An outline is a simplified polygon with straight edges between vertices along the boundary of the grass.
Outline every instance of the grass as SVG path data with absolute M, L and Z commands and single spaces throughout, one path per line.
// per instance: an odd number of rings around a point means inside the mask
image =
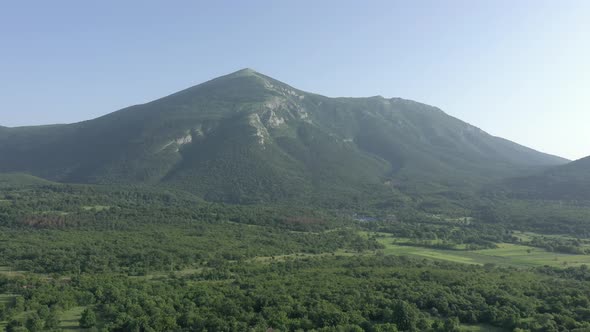
M 147 273 L 146 275 L 131 276 L 129 277 L 135 279 L 152 280 L 160 280 L 169 278 L 172 274 L 175 277 L 180 277 L 195 274 L 201 272 L 204 268 L 185 268 L 185 269 L 166 272 L 167 271 L 160 271 Z
M 76 331 L 83 331 L 86 330 L 79 327 L 79 321 L 81 317 L 82 313 L 85 309 L 85 307 L 75 307 L 61 313 L 60 322 L 59 328 L 63 330 Z
M 0 294 L 0 304 L 3 304 L 11 302 L 11 301 L 14 297 L 14 295 L 8 294 Z
M 512 234 L 524 243 L 530 242 L 536 239 L 564 240 L 569 241 L 576 241 L 581 243 L 581 247 L 586 249 L 590 248 L 590 240 L 582 238 L 578 238 L 571 236 L 564 235 L 558 234 L 544 234 L 529 232 L 516 231 Z
M 0 294 L 0 303 L 5 303 L 9 301 L 13 298 L 14 298 L 20 295 L 18 295 Z M 12 317 L 12 318 L 20 320 L 23 320 L 28 317 L 28 315 L 32 312 L 30 311 L 25 311 L 17 314 Z M 0 331 L 4 331 L 4 330 L 6 326 L 9 322 L 7 321 L 0 321 Z M 2 302 L 5 301 L 7 301 L 6 302 Z
M 476 251 L 477 254 L 488 256 L 508 261 L 510 264 L 522 266 L 541 266 L 546 265 L 560 267 L 570 266 L 589 265 L 590 263 L 590 255 L 579 255 L 549 252 L 543 249 L 514 244 L 499 244 L 499 248 L 493 249 L 488 249 Z
M 24 271 L 20 270 L 15 270 L 10 267 L 6 266 L 0 266 L 0 275 L 3 275 L 7 277 L 20 277 L 28 275 L 32 275 L 37 276 L 41 278 L 49 278 L 49 275 L 41 273 L 37 273 Z
M 543 249 L 523 245 L 504 243 L 498 244 L 498 248 L 473 251 L 459 250 L 449 250 L 429 248 L 413 246 L 405 246 L 396 241 L 400 240 L 389 236 L 378 238 L 378 241 L 386 247 L 382 250 L 384 254 L 403 255 L 456 262 L 461 263 L 482 265 L 489 264 L 529 267 L 542 266 L 546 265 L 556 267 L 578 266 L 583 264 L 590 265 L 590 255 L 578 255 L 549 252 Z
M 99 205 L 95 205 L 93 206 L 82 206 L 82 209 L 86 211 L 94 211 L 99 212 L 105 210 L 107 210 L 111 208 L 110 206 Z
M 379 241 L 387 247 L 383 251 L 384 254 L 389 255 L 402 255 L 441 260 L 470 264 L 478 264 L 482 265 L 486 263 L 466 255 L 468 252 L 452 250 L 448 250 L 436 249 L 413 246 L 407 246 L 395 244 L 390 241 L 388 243 L 382 240 Z
M 14 276 L 21 275 L 26 272 L 23 271 L 16 271 L 11 268 L 12 267 L 4 266 L 0 266 L 0 275 L 10 276 Z
M 359 255 L 359 253 L 351 252 L 343 249 L 339 249 L 334 252 L 329 252 L 317 254 L 303 253 L 297 253 L 281 255 L 267 256 L 258 256 L 251 259 L 252 261 L 265 263 L 274 262 L 280 262 L 285 261 L 291 259 L 302 259 L 311 257 L 332 256 L 350 256 Z
M 80 306 L 72 308 L 61 313 L 60 320 L 59 329 L 65 331 L 87 331 L 87 329 L 80 328 L 79 323 L 82 313 L 87 307 Z M 0 294 L 0 303 L 4 303 L 9 301 L 15 296 L 8 294 Z M 32 312 L 28 311 L 29 312 L 22 312 L 14 318 L 24 319 Z M 3 331 L 7 323 L 5 320 L 4 322 L 0 322 L 0 331 Z M 97 325 L 101 325 L 100 320 Z
M 416 240 L 411 238 L 395 237 L 394 240 L 394 244 L 396 244 L 402 246 L 416 246 L 417 244 Z M 429 245 L 440 245 L 445 243 L 445 241 L 440 239 L 433 239 L 431 240 L 420 240 L 420 243 L 428 244 Z M 452 247 L 453 250 L 464 250 L 468 247 L 467 246 L 466 244 L 453 244 Z
M 535 238 L 541 238 L 558 239 L 571 240 L 575 240 L 576 238 L 571 236 L 559 234 L 543 234 L 531 232 L 515 231 L 514 230 L 513 235 L 523 241 L 530 241 L 534 239 Z
M 469 324 L 462 324 L 460 328 L 461 332 L 501 332 L 506 331 L 506 330 L 496 327 L 487 325 L 479 324 L 475 325 Z
M 36 215 L 55 215 L 66 216 L 70 214 L 70 212 L 61 211 L 49 210 L 45 210 L 41 211 L 37 211 L 33 213 Z

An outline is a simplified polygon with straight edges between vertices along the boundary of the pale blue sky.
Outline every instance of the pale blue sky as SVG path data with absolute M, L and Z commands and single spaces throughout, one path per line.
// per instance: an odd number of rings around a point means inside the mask
M 590 154 L 590 1 L 583 0 L 379 1 L 81 1 L 21 1 L 0 1 L 0 125 L 9 126 L 75 122 L 99 116 L 133 104 L 146 102 L 209 79 L 247 66 L 301 89 L 330 96 L 382 96 L 408 98 L 438 106 L 448 113 L 494 134 L 543 151 L 574 159 Z

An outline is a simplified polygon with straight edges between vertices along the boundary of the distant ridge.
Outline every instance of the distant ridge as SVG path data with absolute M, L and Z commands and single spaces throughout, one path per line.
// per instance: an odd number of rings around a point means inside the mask
M 551 168 L 537 174 L 509 179 L 502 182 L 499 188 L 513 197 L 519 198 L 536 199 L 561 200 L 581 200 L 590 201 L 590 157 L 586 157 L 568 164 Z

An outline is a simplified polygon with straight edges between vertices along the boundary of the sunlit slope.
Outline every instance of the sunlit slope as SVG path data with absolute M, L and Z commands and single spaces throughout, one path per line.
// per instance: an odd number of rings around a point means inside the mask
M 397 98 L 330 98 L 301 91 L 250 69 L 244 69 L 146 104 L 129 107 L 96 119 L 68 125 L 10 128 L 0 127 L 0 172 L 24 172 L 54 181 L 85 183 L 122 183 L 172 186 L 190 191 L 210 200 L 233 202 L 304 200 L 321 200 L 336 204 L 401 193 L 415 194 L 453 190 L 469 190 L 483 183 L 529 170 L 563 164 L 567 160 L 541 153 L 488 134 L 431 106 Z

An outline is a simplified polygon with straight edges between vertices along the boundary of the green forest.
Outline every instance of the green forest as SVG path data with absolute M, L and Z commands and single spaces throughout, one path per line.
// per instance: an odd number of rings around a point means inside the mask
M 455 205 L 428 210 L 411 208 L 393 210 L 368 208 L 337 210 L 286 205 L 231 205 L 207 202 L 183 191 L 130 187 L 52 184 L 53 183 L 1 183 L 0 208 L 0 326 L 7 331 L 419 331 L 590 331 L 590 240 L 582 222 L 587 215 L 583 207 L 562 208 L 561 225 L 549 222 L 551 216 L 522 218 L 521 222 L 509 224 L 507 220 L 518 220 L 533 202 L 487 198 L 486 206 L 466 215 Z M 553 231 L 558 225 L 562 231 L 557 235 Z

